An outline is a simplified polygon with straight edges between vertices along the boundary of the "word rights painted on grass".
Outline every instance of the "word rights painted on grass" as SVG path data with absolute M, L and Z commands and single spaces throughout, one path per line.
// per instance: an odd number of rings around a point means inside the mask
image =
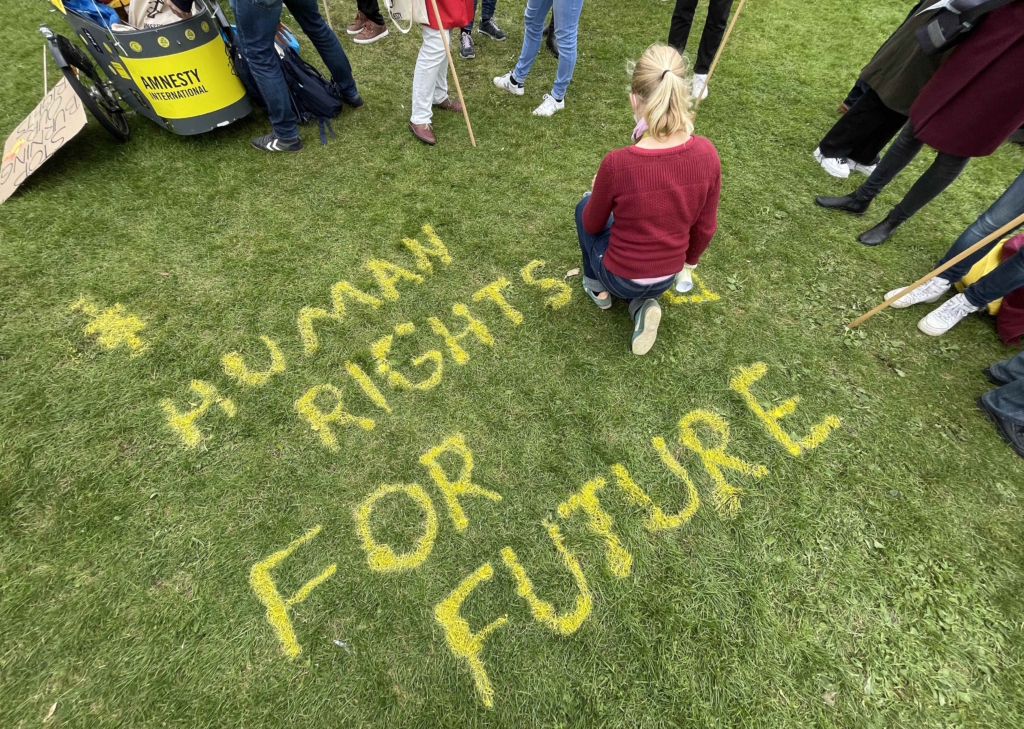
M 493 348 L 495 322 L 517 328 L 525 318 L 510 299 L 512 283 L 501 277 L 469 295 L 475 310 L 460 301 L 451 306 L 451 315 L 463 327 L 454 333 L 439 316 L 425 319 L 436 347 L 414 357 L 405 373 L 390 356 L 395 338 L 413 336 L 418 330 L 414 322 L 402 322 L 370 345 L 377 381 L 352 360 L 344 362 L 345 373 L 367 402 L 357 415 L 346 410 L 340 388 L 330 383 L 317 384 L 295 399 L 295 412 L 325 449 L 336 451 L 347 427 L 373 431 L 377 419 L 393 413 L 386 391 L 416 393 L 441 385 L 446 360 L 463 367 L 471 360 L 466 346 Z M 526 569 L 510 546 L 466 576 L 433 610 L 451 652 L 467 665 L 481 703 L 493 707 L 494 694 L 484 661 L 486 639 L 510 619 L 503 614 L 475 633 L 460 613 L 461 604 L 494 575 L 494 563 L 507 570 L 533 619 L 562 637 L 573 634 L 592 613 L 592 597 L 581 564 L 567 547 L 561 528 L 575 525 L 596 535 L 604 543 L 604 565 L 619 580 L 631 574 L 632 556 L 615 531 L 613 519 L 601 501 L 608 495 L 606 477 L 596 476 L 554 507 L 559 519 L 540 524 L 573 580 L 578 593 L 574 605 L 563 612 L 537 594 Z M 418 484 L 381 484 L 354 509 L 356 531 L 370 570 L 379 574 L 419 569 L 431 555 L 438 532 L 438 512 L 433 496 Z M 297 330 L 306 359 L 319 351 L 318 321 L 344 321 L 349 303 L 376 309 L 400 299 L 399 285 L 418 285 L 434 272 L 435 262 L 447 267 L 453 258 L 429 224 L 422 226 L 425 242 L 407 238 L 401 242 L 411 255 L 416 271 L 376 257 L 362 264 L 378 285 L 373 293 L 341 280 L 332 286 L 329 308 L 309 305 L 297 312 Z M 678 423 L 677 442 L 712 481 L 711 501 L 717 513 L 728 518 L 739 510 L 742 490 L 729 481 L 737 476 L 760 480 L 769 469 L 726 452 L 731 434 L 727 420 L 709 410 L 697 409 L 685 414 Z M 473 499 L 503 500 L 501 494 L 473 483 L 474 455 L 463 433 L 441 435 L 438 444 L 420 456 L 447 515 L 457 532 L 469 530 Z M 335 564 L 329 565 L 290 596 L 280 594 L 271 572 L 322 531 L 318 524 L 279 551 L 251 566 L 250 582 L 285 656 L 293 659 L 303 651 L 289 614 L 337 570 Z M 653 533 L 681 528 L 695 515 L 701 500 L 691 475 L 663 437 L 652 437 L 652 445 L 667 470 L 682 482 L 687 502 L 677 513 L 665 513 L 619 463 L 610 465 L 610 477 L 622 499 L 646 514 L 646 528 Z M 828 415 L 802 438 L 786 432 L 781 421 L 795 411 L 800 400 L 797 396 L 766 410 L 751 389 L 768 371 L 763 362 L 739 368 L 728 383 L 775 441 L 793 458 L 819 446 L 841 422 L 835 415 Z M 188 388 L 199 398 L 199 404 L 183 410 L 169 398 L 160 404 L 167 424 L 185 448 L 196 448 L 205 438 L 199 426 L 218 414 L 231 419 L 239 414 L 234 402 L 211 382 L 193 379 Z M 104 309 L 82 297 L 71 308 L 90 318 L 83 331 L 107 349 L 128 348 L 131 357 L 143 356 L 150 346 L 143 336 L 147 323 L 118 304 Z M 408 499 L 423 511 L 422 533 L 411 551 L 399 553 L 373 536 L 374 509 L 382 500 Z M 271 360 L 265 369 L 252 369 L 240 352 L 230 352 L 221 359 L 224 374 L 239 388 L 267 387 L 289 366 L 276 340 L 261 335 Z M 556 310 L 572 301 L 572 288 L 561 279 L 538 277 L 546 262 L 534 259 L 518 272 L 525 285 L 541 292 L 544 305 Z M 720 299 L 695 276 L 698 292 L 684 297 L 668 291 L 662 299 L 669 304 L 699 304 Z M 455 475 L 440 463 L 444 455 L 462 464 Z

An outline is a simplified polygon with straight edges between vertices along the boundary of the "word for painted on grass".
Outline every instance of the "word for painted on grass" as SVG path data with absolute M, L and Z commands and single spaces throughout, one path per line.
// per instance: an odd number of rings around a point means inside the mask
M 676 511 L 657 503 L 620 462 L 609 465 L 609 473 L 594 476 L 552 508 L 557 517 L 540 525 L 577 589 L 573 604 L 560 607 L 542 598 L 530 577 L 529 568 L 508 545 L 471 571 L 433 609 L 450 653 L 465 665 L 481 703 L 492 708 L 495 694 L 485 663 L 486 644 L 490 636 L 514 619 L 507 614 L 497 615 L 481 629 L 473 630 L 460 611 L 465 601 L 494 577 L 496 567 L 505 570 L 531 619 L 556 635 L 570 636 L 592 615 L 593 599 L 584 570 L 562 531 L 583 530 L 595 536 L 603 546 L 603 567 L 617 579 L 625 579 L 632 573 L 633 559 L 627 540 L 616 531 L 610 504 L 616 499 L 643 514 L 645 526 L 650 534 L 680 529 L 691 520 L 702 504 L 697 483 L 710 484 L 710 501 L 718 515 L 729 518 L 740 510 L 744 483 L 766 477 L 769 468 L 729 452 L 730 428 L 724 417 L 706 408 L 689 411 L 679 420 L 674 444 L 659 436 L 651 438 L 651 447 L 667 471 L 679 483 L 683 503 Z M 399 573 L 422 568 L 431 555 L 439 533 L 442 509 L 458 534 L 471 528 L 471 515 L 481 512 L 480 500 L 502 503 L 502 493 L 473 482 L 474 456 L 464 435 L 456 432 L 418 458 L 430 482 L 429 490 L 417 483 L 381 483 L 353 511 L 354 533 L 370 571 L 380 574 Z M 251 566 L 250 582 L 285 655 L 292 659 L 303 652 L 291 618 L 292 609 L 335 573 L 336 563 L 323 568 L 292 595 L 283 595 L 273 580 L 272 570 L 321 532 L 319 524 L 277 552 Z M 753 388 L 768 373 L 765 363 L 738 368 L 728 383 L 769 437 L 790 456 L 799 457 L 823 444 L 841 423 L 836 415 L 827 415 L 801 436 L 789 432 L 783 420 L 796 412 L 800 397 L 791 397 L 775 407 L 764 407 Z M 379 538 L 381 522 L 374 516 L 382 502 L 406 500 L 422 512 L 421 533 L 412 548 L 401 552 Z
M 448 311 L 418 322 L 401 322 L 369 344 L 370 372 L 351 357 L 344 362 L 343 381 L 318 383 L 297 396 L 294 402 L 295 414 L 325 449 L 339 451 L 345 430 L 373 431 L 379 418 L 392 414 L 392 393 L 421 393 L 441 385 L 446 364 L 467 365 L 473 348 L 490 350 L 497 341 L 493 331 L 500 325 L 516 328 L 525 320 L 511 280 L 502 276 L 453 303 Z M 401 288 L 418 286 L 435 273 L 435 265 L 449 266 L 453 256 L 430 225 L 422 225 L 423 241 L 406 237 L 401 243 L 411 260 L 402 264 L 378 258 L 366 259 L 360 268 L 373 279 L 373 285 L 360 288 L 344 278 L 330 287 L 329 300 L 300 308 L 296 317 L 297 339 L 306 360 L 319 353 L 326 326 L 344 321 L 352 310 L 375 311 L 401 300 Z M 261 366 L 237 351 L 224 354 L 220 362 L 227 384 L 194 379 L 187 385 L 192 400 L 187 407 L 168 397 L 160 403 L 166 424 L 185 448 L 197 448 L 205 439 L 204 429 L 214 428 L 216 415 L 233 419 L 239 411 L 227 390 L 231 386 L 245 389 L 266 387 L 290 367 L 279 341 L 263 334 L 259 337 L 267 353 Z M 143 334 L 147 323 L 118 304 L 105 308 L 83 297 L 70 307 L 89 318 L 82 331 L 107 349 L 127 348 L 132 358 L 141 355 L 150 347 Z M 520 269 L 518 278 L 526 288 L 540 292 L 542 305 L 556 311 L 571 302 L 573 289 L 563 280 L 542 275 L 547 262 L 535 259 Z M 668 304 L 699 304 L 720 299 L 695 275 L 696 292 L 685 296 L 666 291 L 662 299 Z M 400 363 L 394 351 L 410 342 L 425 342 L 423 351 Z M 345 386 L 354 389 L 359 407 L 355 413 L 347 408 Z

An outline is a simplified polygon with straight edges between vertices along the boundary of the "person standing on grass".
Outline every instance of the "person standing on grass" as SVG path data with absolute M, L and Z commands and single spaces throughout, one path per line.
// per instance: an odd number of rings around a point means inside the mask
M 991 155 L 1024 121 L 1024 0 L 1018 0 L 985 15 L 968 38 L 955 47 L 945 63 L 920 91 L 909 112 L 909 121 L 866 182 L 851 194 L 839 197 L 818 197 L 815 202 L 822 207 L 858 214 L 865 213 L 871 202 L 891 180 L 911 162 L 925 144 L 939 151 L 935 161 L 880 223 L 857 237 L 863 245 L 874 246 L 883 242 L 904 222 L 938 195 L 958 177 L 971 158 Z
M 981 310 L 991 303 L 1024 285 L 1024 256 L 1019 250 L 993 270 L 920 320 L 918 327 L 921 331 L 932 336 L 942 335 L 970 314 Z M 961 234 L 939 263 L 945 263 L 1024 213 L 1024 171 L 1004 193 Z M 906 308 L 923 303 L 934 303 L 947 293 L 955 282 L 964 278 L 974 265 L 986 256 L 999 241 L 995 241 L 930 280 L 893 304 L 892 308 Z M 905 289 L 897 288 L 887 293 L 884 298 L 888 300 L 900 294 Z
M 357 14 L 354 20 L 346 29 L 347 34 L 353 36 L 353 42 L 362 45 L 370 44 L 382 39 L 388 35 L 388 30 L 377 0 L 357 0 Z
M 707 17 L 698 49 L 692 84 L 692 96 L 703 100 L 709 94 L 706 85 L 708 72 L 722 40 L 732 6 L 734 0 L 708 0 Z M 681 54 L 685 51 L 698 0 L 676 0 L 667 42 Z
M 635 120 L 646 122 L 647 134 L 635 144 L 606 154 L 593 181 L 592 189 L 576 207 L 576 225 L 582 256 L 583 288 L 600 310 L 610 309 L 615 297 L 626 300 L 634 325 L 630 348 L 635 355 L 645 355 L 654 344 L 662 313 L 657 298 L 672 286 L 676 275 L 687 266 L 695 266 L 716 232 L 722 168 L 716 151 L 710 140 L 694 135 L 689 82 L 683 60 L 672 46 L 655 45 L 648 48 L 634 67 L 629 95 Z
M 879 49 L 862 71 L 854 92 L 854 102 L 821 140 L 813 155 L 826 172 L 834 177 L 846 179 L 852 171 L 870 175 L 878 162 L 878 155 L 907 122 L 910 108 L 921 90 L 942 64 L 950 51 L 926 56 L 916 38 L 917 30 L 933 19 L 938 10 L 919 13 L 933 4 L 934 0 L 920 0 L 904 21 Z
M 298 119 L 294 110 L 274 44 L 282 10 L 282 0 L 232 0 L 232 4 L 239 41 L 253 78 L 266 105 L 273 129 L 269 134 L 252 139 L 253 148 L 269 152 L 298 152 L 303 146 L 298 130 Z M 344 103 L 354 108 L 362 107 L 364 103 L 358 92 L 347 57 L 337 37 L 321 16 L 316 0 L 283 0 L 290 12 L 314 46 L 328 69 Z
M 1020 352 L 1014 357 L 994 364 L 984 370 L 985 377 L 998 388 L 984 394 L 975 401 L 979 407 L 991 420 L 1003 438 L 1020 457 L 1024 458 L 1024 352 Z
M 548 117 L 565 108 L 564 98 L 573 74 L 577 55 L 578 25 L 584 0 L 527 0 L 524 18 L 524 37 L 519 59 L 514 69 L 502 76 L 493 79 L 496 86 L 518 96 L 524 95 L 524 83 L 540 48 L 548 9 L 553 10 L 555 43 L 558 49 L 558 62 L 555 79 L 551 93 L 543 96 L 542 102 L 532 113 L 536 116 Z
M 497 0 L 483 0 L 480 24 L 478 32 L 491 38 L 496 41 L 506 41 L 506 34 L 494 23 L 493 18 Z M 475 59 L 475 51 L 472 36 L 474 22 L 472 18 L 468 25 L 462 27 L 459 36 L 460 56 L 464 59 Z M 479 0 L 474 0 L 474 19 L 476 10 Z
M 433 146 L 436 140 L 432 127 L 433 108 L 461 114 L 464 109 L 459 102 L 449 98 L 447 82 L 447 59 L 443 34 L 445 29 L 463 27 L 474 19 L 473 0 L 436 0 L 440 18 L 434 13 L 433 3 L 428 0 L 426 8 L 429 25 L 421 25 L 422 43 L 417 59 L 414 73 L 412 91 L 412 108 L 409 129 L 416 138 L 428 145 Z

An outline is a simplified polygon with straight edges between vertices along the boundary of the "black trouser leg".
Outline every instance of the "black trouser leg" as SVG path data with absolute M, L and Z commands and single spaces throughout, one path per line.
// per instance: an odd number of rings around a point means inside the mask
M 820 142 L 819 147 L 823 156 L 831 158 L 849 158 L 861 164 L 870 165 L 874 163 L 879 152 L 907 122 L 907 117 L 887 107 L 874 90 L 868 88 L 865 92 L 835 124 Z
M 707 19 L 702 34 L 694 69 L 694 74 L 707 74 L 720 45 L 726 28 L 733 0 L 709 0 Z
M 378 0 L 356 0 L 357 10 L 362 12 L 370 21 L 382 26 L 385 22 L 382 14 L 380 10 Z
M 855 195 L 861 199 L 874 199 L 891 180 L 911 162 L 924 144 L 915 138 L 911 124 L 907 123 L 900 134 L 890 147 L 874 171 L 862 185 L 856 190 Z
M 961 157 L 939 152 L 931 166 L 918 179 L 896 207 L 901 213 L 904 219 L 909 218 L 947 188 L 961 173 L 969 161 L 968 157 Z
M 698 0 L 677 0 L 671 21 L 668 39 L 668 44 L 674 47 L 681 55 L 685 50 Z

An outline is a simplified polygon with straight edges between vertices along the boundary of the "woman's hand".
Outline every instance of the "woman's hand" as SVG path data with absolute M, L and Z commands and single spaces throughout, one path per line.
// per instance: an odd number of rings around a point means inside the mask
M 594 186 L 594 185 L 596 182 L 597 175 L 595 173 L 595 175 L 592 180 L 591 189 L 592 191 Z

